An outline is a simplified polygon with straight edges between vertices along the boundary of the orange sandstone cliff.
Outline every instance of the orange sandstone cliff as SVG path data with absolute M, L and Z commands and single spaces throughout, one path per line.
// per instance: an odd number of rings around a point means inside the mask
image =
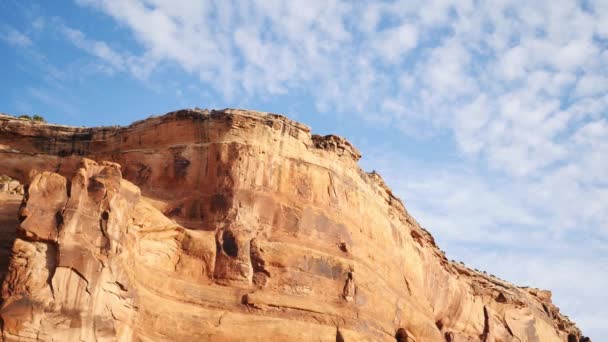
M 26 184 L 22 203 L 19 193 L 0 193 L 0 274 L 2 278 L 2 338 L 7 341 L 444 341 L 589 341 L 552 303 L 550 291 L 519 287 L 447 260 L 430 235 L 410 215 L 376 173 L 366 173 L 358 167 L 359 152 L 342 137 L 310 135 L 310 128 L 279 115 L 241 110 L 202 111 L 197 109 L 177 111 L 121 127 L 79 128 L 39 123 L 0 114 L 0 173 Z

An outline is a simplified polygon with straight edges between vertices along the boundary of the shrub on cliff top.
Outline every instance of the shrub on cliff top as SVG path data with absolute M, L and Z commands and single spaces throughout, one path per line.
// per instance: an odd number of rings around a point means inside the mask
M 21 115 L 17 117 L 20 119 L 24 119 L 32 121 L 41 122 L 46 122 L 46 121 L 42 116 L 38 115 L 28 116 L 30 115 Z

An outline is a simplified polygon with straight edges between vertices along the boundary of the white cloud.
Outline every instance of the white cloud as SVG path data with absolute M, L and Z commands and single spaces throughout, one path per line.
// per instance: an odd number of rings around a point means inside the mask
M 495 110 L 491 105 L 487 95 L 481 94 L 469 103 L 455 111 L 456 118 L 455 123 L 455 135 L 460 146 L 466 154 L 477 154 L 484 146 L 480 137 L 485 133 L 481 130 L 485 130 L 490 116 Z
M 527 51 L 521 46 L 517 46 L 510 49 L 503 54 L 499 59 L 500 66 L 502 75 L 508 80 L 512 80 L 520 78 L 526 75 L 526 70 L 525 68 L 528 56 L 527 55 Z
M 46 23 L 45 19 L 42 17 L 37 17 L 32 23 L 32 27 L 36 30 L 41 30 L 45 27 Z
M 376 39 L 373 44 L 376 50 L 380 51 L 380 57 L 385 59 L 389 62 L 394 63 L 398 62 L 402 58 L 412 49 L 417 45 L 418 37 L 418 33 L 416 27 L 408 23 L 405 23 L 399 26 L 381 31 L 376 34 Z
M 21 32 L 13 28 L 9 28 L 5 30 L 0 37 L 5 41 L 10 44 L 17 47 L 27 47 L 32 45 L 32 41 L 28 36 Z
M 593 74 L 591 75 L 584 75 L 577 83 L 575 92 L 576 96 L 583 97 L 601 95 L 608 93 L 608 77 Z
M 61 29 L 62 33 L 66 36 L 69 41 L 77 47 L 98 58 L 107 63 L 111 66 L 120 70 L 125 68 L 125 62 L 123 57 L 108 46 L 105 42 L 92 40 L 88 39 L 83 32 L 62 25 Z
M 457 40 L 452 38 L 446 40 L 443 44 L 431 50 L 429 58 L 422 72 L 421 78 L 424 78 L 424 83 L 429 89 L 441 96 L 440 101 L 449 101 L 459 97 L 477 92 L 477 88 L 470 74 L 471 63 L 472 61 L 469 51 Z

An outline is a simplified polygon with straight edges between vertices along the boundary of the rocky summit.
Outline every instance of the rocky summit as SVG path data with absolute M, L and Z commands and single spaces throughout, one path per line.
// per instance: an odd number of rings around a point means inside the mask
M 359 151 L 342 137 L 312 135 L 308 127 L 277 114 L 232 109 L 207 111 L 198 109 L 177 111 L 133 123 L 126 127 L 77 128 L 18 119 L 0 114 L 0 172 L 10 185 L 0 187 L 0 274 L 4 279 L 2 286 L 2 338 L 6 341 L 482 341 L 590 341 L 551 301 L 550 291 L 517 286 L 447 259 L 428 232 L 413 219 L 376 172 L 367 173 L 358 168 Z

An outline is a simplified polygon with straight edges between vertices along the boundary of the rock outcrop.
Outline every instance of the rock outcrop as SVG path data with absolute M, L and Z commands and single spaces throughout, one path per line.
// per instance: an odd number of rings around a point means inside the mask
M 12 195 L 22 195 L 24 194 L 24 190 L 23 186 L 20 182 L 5 175 L 0 175 L 0 193 Z
M 416 341 L 588 341 L 573 324 L 552 304 L 550 291 L 519 287 L 447 260 L 429 233 L 417 223 L 376 173 L 364 173 L 357 165 L 360 153 L 341 137 L 311 135 L 309 128 L 279 115 L 241 110 L 204 111 L 183 110 L 133 123 L 127 127 L 77 128 L 26 121 L 0 115 L 0 172 L 27 184 L 21 206 L 1 197 L 0 226 L 16 235 L 2 288 L 2 337 L 8 341 L 34 340 L 51 341 Z

